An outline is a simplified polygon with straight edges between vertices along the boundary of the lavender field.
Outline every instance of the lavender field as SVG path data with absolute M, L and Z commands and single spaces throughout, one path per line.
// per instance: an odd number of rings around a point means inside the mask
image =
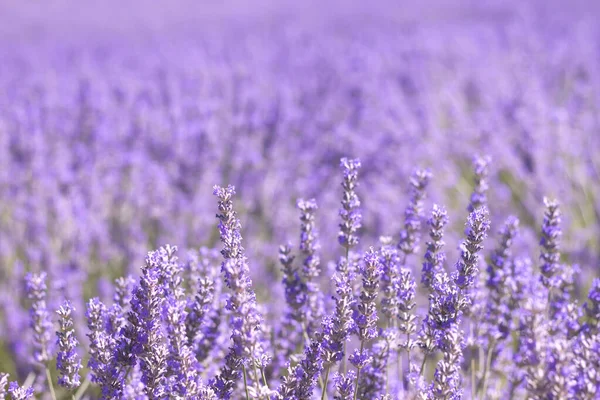
M 600 8 L 591 1 L 518 3 L 496 1 L 438 0 L 427 3 L 312 1 L 304 3 L 271 0 L 222 2 L 177 0 L 170 3 L 59 0 L 45 3 L 0 1 L 0 399 L 88 400 L 103 399 L 425 400 L 476 399 L 600 399 L 600 23 Z

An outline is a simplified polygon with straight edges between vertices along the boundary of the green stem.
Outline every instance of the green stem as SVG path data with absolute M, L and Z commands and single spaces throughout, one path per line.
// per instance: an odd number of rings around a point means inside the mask
M 47 381 L 51 395 L 51 396 L 53 400 L 57 400 L 53 385 L 50 371 L 48 367 L 45 368 L 45 369 Z
M 90 384 L 89 376 L 88 378 L 87 375 L 84 381 L 80 386 L 76 392 L 74 396 L 74 400 L 78 400 L 81 399 L 81 398 L 89 386 Z
M 495 341 L 492 341 L 489 348 L 487 353 L 482 380 L 482 397 L 483 395 L 485 398 L 485 394 L 487 389 L 488 380 L 488 376 L 491 366 L 491 361 L 493 350 L 494 350 L 496 345 Z
M 419 375 L 423 376 L 423 374 L 425 367 L 427 358 L 427 354 L 424 354 L 423 356 L 423 360 L 421 365 Z
M 359 380 L 361 369 L 362 368 L 357 368 L 357 372 L 355 388 L 353 399 L 354 400 L 358 399 L 357 398 L 359 384 Z M 360 350 L 361 356 L 364 348 L 364 340 L 361 341 L 361 342 Z
M 323 386 L 322 384 L 322 393 L 321 400 L 326 400 L 327 398 L 327 387 L 330 371 L 330 366 L 328 366 L 326 370 Z
M 265 373 L 264 370 L 264 368 L 261 368 L 261 373 L 263 381 L 264 384 L 267 389 L 268 387 L 268 386 Z
M 243 374 L 244 386 L 245 390 L 246 400 L 249 400 L 250 398 L 247 383 L 247 377 L 245 365 L 242 365 Z
M 256 387 L 257 393 L 258 395 L 261 391 L 260 390 L 260 380 L 258 370 L 256 364 L 254 364 L 253 367 L 254 375 L 254 379 Z M 258 398 L 262 398 L 262 395 L 261 397 Z
M 476 376 L 475 369 L 475 360 L 473 356 L 471 359 L 470 365 L 471 363 L 471 389 L 472 397 L 470 397 L 474 399 L 476 398 L 475 385 Z
M 410 334 L 408 333 L 406 334 L 407 342 L 407 358 L 408 372 L 410 375 L 411 371 L 411 367 L 410 350 Z M 410 379 L 407 379 L 406 384 L 406 390 L 408 390 L 410 385 Z

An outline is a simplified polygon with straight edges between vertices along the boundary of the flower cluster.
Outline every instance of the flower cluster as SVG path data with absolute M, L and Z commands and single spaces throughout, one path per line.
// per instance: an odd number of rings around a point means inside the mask
M 600 399 L 600 184 L 600 122 L 600 25 L 592 1 L 570 8 L 559 2 L 489 2 L 453 1 L 451 14 L 439 3 L 424 8 L 410 2 L 347 2 L 342 9 L 332 2 L 297 5 L 276 0 L 261 0 L 260 8 L 188 3 L 184 9 L 130 0 L 115 19 L 110 0 L 86 13 L 74 13 L 75 0 L 36 4 L 35 14 L 26 2 L 4 2 L 0 7 L 0 388 L 0 399 L 61 400 L 198 400 Z

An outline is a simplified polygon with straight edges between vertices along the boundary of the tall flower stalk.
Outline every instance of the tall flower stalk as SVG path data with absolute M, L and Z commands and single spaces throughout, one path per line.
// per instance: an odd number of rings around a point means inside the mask
M 224 260 L 221 267 L 227 287 L 232 291 L 226 308 L 231 312 L 230 326 L 234 328 L 231 335 L 232 345 L 229 350 L 228 361 L 223 369 L 213 382 L 213 386 L 219 398 L 230 399 L 234 388 L 230 377 L 238 377 L 240 371 L 236 369 L 241 367 L 244 378 L 246 397 L 249 397 L 248 384 L 248 367 L 253 373 L 254 396 L 258 397 L 265 391 L 260 381 L 264 376 L 264 370 L 271 358 L 264 352 L 261 326 L 262 318 L 257 308 L 256 299 L 249 273 L 249 268 L 242 244 L 241 224 L 233 207 L 232 197 L 235 193 L 234 187 L 230 186 L 226 188 L 215 186 L 214 195 L 218 197 L 218 213 L 220 238 L 223 245 L 222 253 Z

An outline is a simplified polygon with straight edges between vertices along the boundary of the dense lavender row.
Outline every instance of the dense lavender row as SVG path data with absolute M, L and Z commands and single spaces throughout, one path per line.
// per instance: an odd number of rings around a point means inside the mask
M 379 246 L 361 250 L 360 230 L 363 212 L 358 191 L 361 161 L 342 158 L 342 199 L 339 214 L 339 256 L 327 265 L 320 260 L 319 233 L 315 226 L 317 201 L 299 199 L 300 224 L 298 245 L 281 245 L 279 253 L 285 296 L 282 318 L 275 320 L 257 299 L 234 202 L 235 188 L 216 186 L 218 229 L 222 246 L 220 262 L 216 252 L 204 249 L 179 261 L 176 247 L 168 245 L 148 254 L 138 281 L 131 277 L 116 279 L 112 302 L 93 297 L 87 302 L 85 335 L 89 341 L 80 346 L 73 321 L 73 307 L 68 297 L 53 316 L 48 301 L 47 273 L 30 273 L 25 276 L 31 338 L 30 368 L 22 386 L 1 374 L 0 389 L 11 399 L 29 399 L 37 393 L 53 398 L 149 399 L 327 399 L 517 399 L 597 399 L 600 391 L 600 279 L 595 279 L 583 306 L 572 290 L 578 267 L 560 262 L 561 214 L 559 202 L 545 198 L 540 247 L 530 256 L 513 252 L 520 230 L 518 218 L 508 216 L 494 245 L 487 239 L 490 227 L 487 197 L 489 158 L 474 158 L 475 182 L 459 256 L 454 264 L 446 260 L 445 228 L 450 218 L 443 206 L 434 205 L 427 220 L 428 239 L 424 258 L 417 256 L 425 214 L 424 202 L 433 173 L 417 168 L 410 178 L 410 198 L 404 213 L 404 227 L 399 238 L 381 237 Z M 53 370 L 63 391 L 54 389 Z
M 8 5 L 0 4 L 0 353 L 0 388 L 12 399 L 39 398 L 214 398 L 311 399 L 482 398 L 600 399 L 599 385 L 600 253 L 600 31 L 596 23 L 549 18 L 518 8 L 477 8 L 454 21 L 440 17 L 414 22 L 382 17 L 300 21 L 288 17 L 276 23 L 246 24 L 215 31 L 202 26 L 170 25 L 153 38 L 89 35 L 45 36 L 39 40 L 5 36 Z M 65 16 L 48 15 L 49 26 L 57 28 Z

